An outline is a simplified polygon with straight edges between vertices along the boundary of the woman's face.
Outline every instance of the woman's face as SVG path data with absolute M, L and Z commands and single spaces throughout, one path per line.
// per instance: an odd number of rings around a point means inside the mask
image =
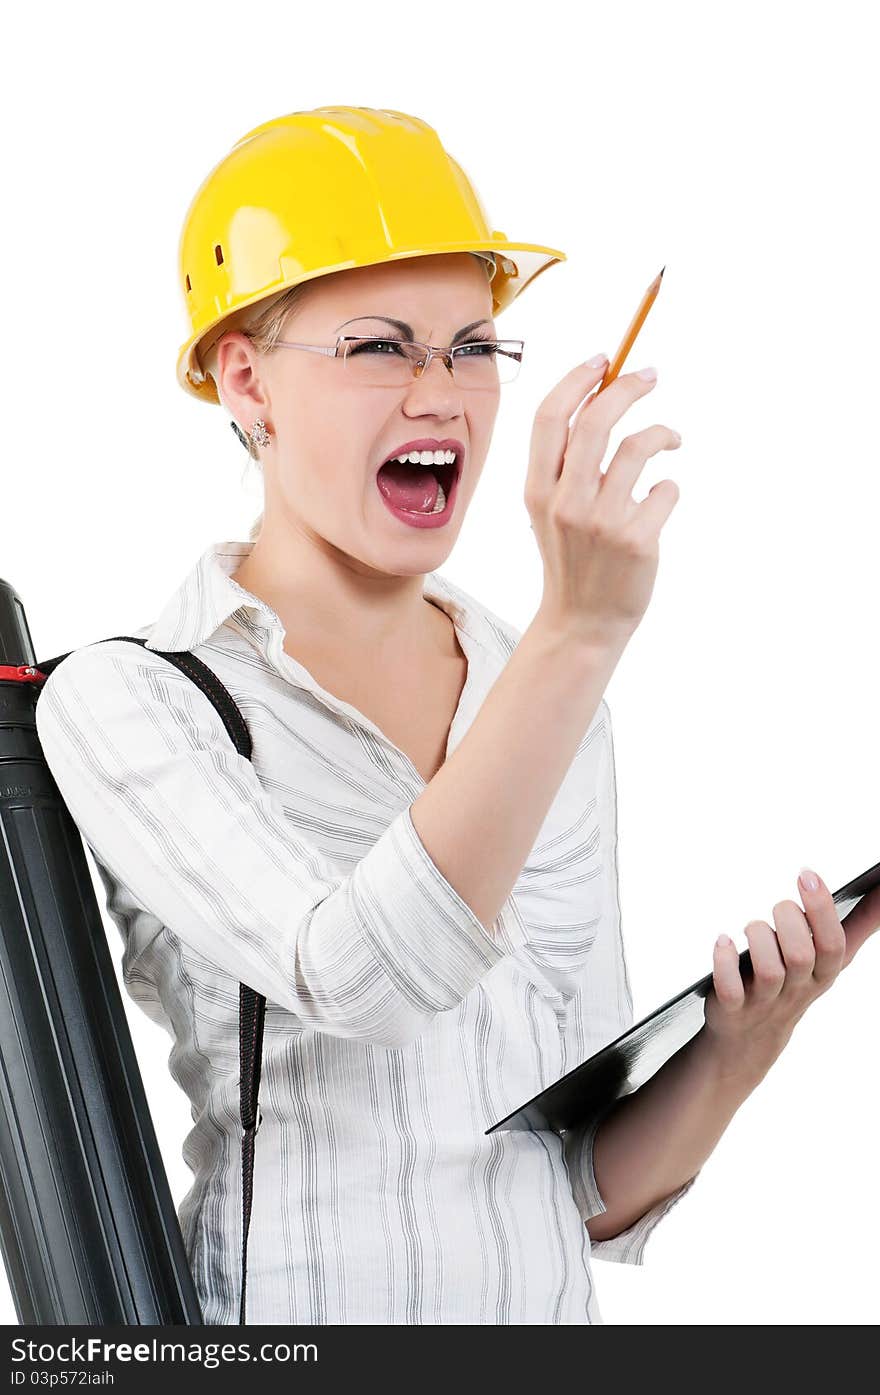
M 483 468 L 499 404 L 500 387 L 461 387 L 438 357 L 418 379 L 411 375 L 399 386 L 375 386 L 359 381 L 340 359 L 279 347 L 262 356 L 233 332 L 229 337 L 242 343 L 220 356 L 224 399 L 237 420 L 247 425 L 262 416 L 271 431 L 271 444 L 260 451 L 265 480 L 264 533 L 280 542 L 293 528 L 321 546 L 327 544 L 370 568 L 398 574 L 422 573 L 439 567 L 452 548 Z M 333 347 L 339 334 L 409 338 L 441 346 L 449 345 L 458 331 L 473 327 L 464 338 L 499 337 L 492 315 L 491 287 L 484 266 L 467 252 L 420 257 L 335 273 L 312 283 L 284 326 L 281 339 Z M 381 466 L 404 445 L 421 438 L 458 440 L 463 448 L 448 520 L 435 527 L 413 526 L 391 511 L 376 480 Z M 422 494 L 434 493 L 433 472 L 423 468 Z M 412 327 L 409 336 L 377 317 L 391 317 Z M 401 496 L 415 504 L 419 482 L 414 478 L 415 494 Z

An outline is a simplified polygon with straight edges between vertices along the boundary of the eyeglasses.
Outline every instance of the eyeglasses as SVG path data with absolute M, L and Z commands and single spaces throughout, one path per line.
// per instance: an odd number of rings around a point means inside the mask
M 463 389 L 491 390 L 518 377 L 525 341 L 517 340 L 498 341 L 478 338 L 452 347 L 443 348 L 400 338 L 384 336 L 339 336 L 333 348 L 278 340 L 275 347 L 290 347 L 341 359 L 347 380 L 360 386 L 404 387 L 412 377 L 419 378 L 427 370 L 433 357 L 442 359 L 457 385 Z

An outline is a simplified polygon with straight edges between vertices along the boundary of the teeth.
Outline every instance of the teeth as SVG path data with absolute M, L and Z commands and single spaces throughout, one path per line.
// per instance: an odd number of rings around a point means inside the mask
M 391 458 L 403 463 L 407 462 L 427 466 L 449 465 L 455 461 L 456 455 L 453 450 L 441 451 L 429 451 L 412 451 Z
M 446 497 L 442 485 L 438 484 L 438 493 L 434 508 L 430 512 L 434 514 L 441 512 L 446 507 Z

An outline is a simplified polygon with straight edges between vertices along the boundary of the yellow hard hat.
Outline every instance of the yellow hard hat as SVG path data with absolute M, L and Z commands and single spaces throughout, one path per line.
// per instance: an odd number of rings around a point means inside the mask
M 236 312 L 298 284 L 332 272 L 422 255 L 471 251 L 493 262 L 493 315 L 497 315 L 547 267 L 567 259 L 562 251 L 533 243 L 510 242 L 504 233 L 491 229 L 481 199 L 459 164 L 447 153 L 434 129 L 418 117 L 392 110 L 357 107 L 323 107 L 270 119 L 243 136 L 200 185 L 186 214 L 179 247 L 179 268 L 192 333 L 178 352 L 177 378 L 183 388 L 205 401 L 219 402 L 213 378 L 205 373 L 198 356 L 199 343 Z

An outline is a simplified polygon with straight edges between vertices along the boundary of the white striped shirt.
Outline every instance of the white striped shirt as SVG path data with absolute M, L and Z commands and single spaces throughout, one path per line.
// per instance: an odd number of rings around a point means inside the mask
M 182 1147 L 195 1181 L 177 1210 L 205 1322 L 237 1324 L 241 1274 L 241 1171 L 238 1010 L 240 981 L 267 998 L 248 1263 L 247 1322 L 289 1324 L 600 1324 L 586 1220 L 605 1210 L 592 1169 L 593 1131 L 484 1131 L 633 1024 L 632 1001 L 621 933 L 616 860 L 616 794 L 610 713 L 603 698 L 490 935 L 436 866 L 416 833 L 408 810 L 426 785 L 408 757 L 357 709 L 322 688 L 307 669 L 283 650 L 285 629 L 276 611 L 230 578 L 254 544 L 229 540 L 208 547 L 154 621 L 132 632 L 148 645 L 103 641 L 74 650 L 47 679 L 37 705 L 37 730 L 47 762 L 98 869 L 124 948 L 122 970 L 127 992 L 172 1037 L 169 1070 L 191 1101 L 194 1125 Z M 439 573 L 424 579 L 424 595 L 451 617 L 469 666 L 446 750 L 454 750 L 522 634 Z M 238 753 L 212 703 L 188 678 L 151 650 L 191 650 L 217 674 L 241 708 L 253 741 L 252 762 Z M 621 1234 L 591 1247 L 594 1256 L 638 1265 L 652 1228 L 691 1186 L 695 1177 Z

